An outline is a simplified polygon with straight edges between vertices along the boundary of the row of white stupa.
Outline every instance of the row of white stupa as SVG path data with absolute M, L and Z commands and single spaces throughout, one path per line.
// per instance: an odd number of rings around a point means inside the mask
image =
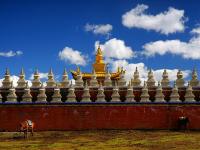
M 52 69 L 51 68 L 48 74 L 48 79 L 46 82 L 46 87 L 49 88 L 53 88 L 57 86 L 60 88 L 66 88 L 70 86 L 70 85 L 67 73 L 65 69 L 64 72 L 62 76 L 62 81 L 58 83 L 55 81 L 54 76 Z M 0 88 L 10 88 L 14 85 L 13 84 L 11 80 L 10 74 L 8 69 L 6 69 L 6 73 L 5 74 L 4 79 L 2 82 L 2 87 Z M 31 88 L 39 88 L 42 86 L 42 82 L 40 80 L 40 76 L 38 70 L 36 70 L 33 76 L 32 84 Z M 141 81 L 139 75 L 138 69 L 136 67 L 133 77 L 130 82 L 133 87 L 140 87 L 141 85 Z M 15 88 L 25 88 L 26 86 L 27 80 L 26 82 L 25 77 L 24 70 L 22 69 L 19 76 L 19 80 L 17 82 L 17 87 Z M 146 82 L 147 83 L 147 87 L 155 87 L 156 80 L 154 79 L 154 75 L 152 70 L 151 69 L 148 73 L 148 78 Z M 178 88 L 180 87 L 184 87 L 185 83 L 183 76 L 183 73 L 179 70 L 177 73 L 177 78 L 175 82 Z M 192 78 L 190 81 L 190 86 L 195 87 L 199 86 L 200 81 L 199 83 L 197 72 L 194 68 L 192 74 Z M 168 76 L 168 74 L 166 70 L 164 70 L 162 77 L 161 83 L 162 87 L 168 87 L 170 86 L 170 82 Z M 113 85 L 110 74 L 108 71 L 105 76 L 104 85 L 106 87 L 114 86 Z M 97 87 L 99 86 L 98 82 L 96 78 L 96 74 L 97 73 L 93 72 L 89 85 L 93 87 Z M 126 86 L 125 73 L 125 72 L 121 74 L 120 78 L 117 82 L 117 85 L 121 87 Z M 78 87 L 83 87 L 84 83 L 82 79 L 82 75 L 81 72 L 78 76 L 77 74 L 77 80 L 75 80 L 75 86 Z
M 178 89 L 176 83 L 180 83 L 182 77 L 180 79 L 181 71 L 179 71 L 177 75 L 177 77 L 179 77 L 174 84 L 171 95 L 170 96 L 170 102 L 183 102 L 179 99 L 180 97 L 178 91 Z M 194 97 L 193 90 L 191 85 L 191 81 L 190 81 L 186 89 L 185 100 L 185 102 L 195 102 Z M 159 81 L 157 86 L 156 89 L 155 102 L 165 102 L 164 97 L 162 90 L 162 83 L 161 85 Z M 141 98 L 140 102 L 152 102 L 149 100 L 149 96 L 147 83 L 151 83 L 147 81 L 148 82 L 144 82 L 144 86 L 142 87 L 142 91 Z M 76 102 L 75 87 L 71 84 L 69 87 L 66 102 Z M 133 87 L 131 83 L 132 82 L 130 82 L 127 87 L 126 102 L 133 102 L 135 101 L 133 91 Z M 37 101 L 35 102 L 46 102 L 47 97 L 45 93 L 46 88 L 42 84 L 39 89 L 39 93 L 37 97 Z M 111 102 L 120 102 L 119 88 L 116 84 L 113 87 L 112 91 Z M 32 102 L 32 96 L 30 93 L 30 86 L 29 88 L 27 83 L 24 90 L 25 91 L 22 97 L 22 102 Z M 9 93 L 7 96 L 7 101 L 5 102 L 17 102 L 17 96 L 15 93 L 15 89 L 11 84 L 11 88 L 9 88 Z M 51 102 L 61 102 L 61 98 L 60 89 L 57 84 L 54 87 L 54 94 L 53 94 Z M 98 91 L 97 98 L 96 102 L 106 102 L 105 98 L 104 89 L 101 83 L 98 87 Z M 91 102 L 90 97 L 89 86 L 88 88 L 87 82 L 84 87 L 82 98 L 81 102 Z M 48 74 L 49 79 L 47 83 L 47 86 L 51 86 L 54 82 L 52 70 L 50 70 L 49 75 Z M 81 74 L 79 74 L 75 84 L 75 86 L 83 86 L 83 81 L 81 77 Z M 36 71 L 34 75 L 34 79 L 33 81 L 37 80 L 38 83 L 39 79 L 39 75 L 37 71 Z M 154 80 L 152 71 L 150 69 L 149 75 L 149 79 L 153 79 L 152 81 Z M 4 84 L 3 87 L 5 84 L 5 80 L 9 78 L 9 74 L 8 69 L 5 76 Z M 20 76 L 20 81 L 24 78 L 24 74 L 22 69 Z M 134 74 L 134 77 L 139 76 L 137 69 L 136 70 Z M 64 71 L 64 77 L 67 77 L 66 71 Z M 107 77 L 108 73 L 104 82 L 105 85 L 105 81 L 107 85 Z M 2 97 L 0 93 L 0 100 L 2 103 Z M 166 71 L 164 71 L 163 75 L 167 75 Z M 122 83 L 123 79 L 122 81 L 120 78 L 119 83 Z M 95 74 L 90 82 L 91 85 L 91 82 L 94 78 Z M 17 83 L 21 85 L 22 82 Z M 35 82 L 33 82 L 34 86 Z M 94 84 L 93 81 L 92 84 Z M 168 78 L 163 78 L 166 79 Z

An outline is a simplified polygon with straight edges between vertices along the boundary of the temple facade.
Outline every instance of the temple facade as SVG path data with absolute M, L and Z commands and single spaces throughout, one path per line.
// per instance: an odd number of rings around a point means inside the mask
M 116 72 L 110 73 L 104 60 L 102 51 L 99 46 L 96 52 L 95 62 L 93 64 L 91 73 L 82 72 L 78 66 L 76 71 L 71 70 L 72 75 L 75 80 L 75 84 L 70 83 L 68 76 L 67 70 L 65 68 L 62 77 L 62 81 L 58 82 L 54 79 L 54 73 L 51 67 L 48 74 L 48 78 L 45 85 L 40 79 L 40 75 L 37 69 L 35 71 L 33 77 L 32 84 L 29 88 L 27 80 L 25 78 L 24 68 L 23 70 L 22 68 L 19 74 L 19 79 L 16 87 L 13 86 L 13 82 L 11 79 L 10 71 L 7 67 L 5 73 L 0 90 L 0 103 L 14 103 L 19 102 L 40 103 L 53 102 L 51 103 L 74 102 L 139 102 L 143 103 L 156 102 L 166 102 L 179 103 L 186 102 L 192 103 L 200 101 L 200 84 L 198 79 L 198 75 L 196 69 L 194 69 L 191 76 L 191 80 L 186 82 L 183 75 L 182 71 L 178 70 L 177 74 L 177 78 L 174 82 L 173 86 L 170 85 L 170 80 L 166 69 L 163 72 L 161 81 L 156 81 L 154 77 L 154 73 L 152 69 L 149 70 L 146 81 L 142 82 L 140 78 L 140 74 L 137 67 L 132 71 L 133 75 L 128 84 L 125 78 L 125 72 L 122 68 L 118 68 Z

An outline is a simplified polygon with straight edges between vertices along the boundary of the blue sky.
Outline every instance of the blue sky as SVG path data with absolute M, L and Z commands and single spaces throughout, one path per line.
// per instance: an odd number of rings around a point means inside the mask
M 133 74 L 135 66 L 142 63 L 140 70 L 145 74 L 149 67 L 156 71 L 160 77 L 160 69 L 166 68 L 170 70 L 179 69 L 186 71 L 187 77 L 189 73 L 187 71 L 193 69 L 194 65 L 199 71 L 200 66 L 199 62 L 200 56 L 198 56 L 198 47 L 200 50 L 200 43 L 198 29 L 200 22 L 200 13 L 198 1 L 192 0 L 188 3 L 188 0 L 176 1 L 172 0 L 164 1 L 153 0 L 149 1 L 141 0 L 95 0 L 97 1 L 87 0 L 83 1 L 79 0 L 64 1 L 58 0 L 45 0 L 41 1 L 37 0 L 0 0 L 0 75 L 2 79 L 7 66 L 10 70 L 12 75 L 18 75 L 22 66 L 25 69 L 26 79 L 29 79 L 35 68 L 38 68 L 40 72 L 46 73 L 52 67 L 55 75 L 61 75 L 65 66 L 68 71 L 76 68 L 76 61 L 81 67 L 82 71 L 90 72 L 92 63 L 94 60 L 95 43 L 99 43 L 104 48 L 112 48 L 104 51 L 108 62 L 110 63 L 110 70 L 115 70 L 116 66 L 115 61 L 125 65 L 125 69 Z M 138 7 L 142 11 L 140 15 L 134 14 L 127 15 L 124 25 L 122 16 Z M 82 61 L 75 59 L 75 61 L 71 61 L 65 56 L 67 52 L 72 52 L 71 59 L 75 56 L 80 55 Z M 113 43 L 117 43 L 121 48 L 115 47 L 118 51 L 120 55 L 114 54 Z M 163 47 L 156 49 L 159 46 L 152 42 L 162 41 Z M 149 25 L 148 18 L 153 18 L 155 25 Z M 105 25 L 110 25 L 112 29 L 104 28 L 98 32 L 99 27 L 105 27 Z M 123 57 L 118 57 L 122 54 L 126 54 L 127 50 L 133 52 L 128 54 Z M 171 19 L 167 18 L 167 13 L 173 12 Z M 140 21 L 132 22 L 131 17 L 134 17 Z M 188 43 L 192 38 L 196 38 L 194 43 Z M 163 20 L 167 20 L 167 23 L 159 22 L 159 19 Z M 145 44 L 151 44 L 150 47 L 144 47 Z M 174 27 L 175 23 L 179 23 L 178 27 Z M 113 56 L 109 55 L 109 51 L 112 51 Z M 68 51 L 61 53 L 67 47 Z M 143 21 L 141 16 L 147 19 Z M 129 25 L 127 25 L 127 21 L 131 21 Z M 168 30 L 170 24 L 172 27 Z M 162 50 L 163 54 L 159 55 Z M 88 24 L 88 29 L 85 28 Z M 156 51 L 153 50 L 155 47 Z M 173 10 L 168 9 L 173 8 Z

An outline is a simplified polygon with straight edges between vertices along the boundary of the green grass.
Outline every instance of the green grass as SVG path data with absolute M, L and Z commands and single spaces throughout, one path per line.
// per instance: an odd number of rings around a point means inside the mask
M 7 150 L 5 149 L 14 150 L 46 150 L 63 150 L 67 149 L 78 150 L 86 150 L 101 149 L 116 150 L 120 149 L 125 150 L 157 150 L 163 150 L 167 149 L 178 150 L 185 150 L 200 149 L 200 141 L 199 143 L 200 136 L 200 132 L 196 132 L 192 131 L 188 132 L 161 131 L 149 131 L 127 130 L 91 130 L 89 131 L 59 131 L 39 132 L 35 132 L 33 137 L 31 136 L 27 139 L 23 139 L 23 134 L 18 133 L 14 132 L 0 132 L 0 150 Z

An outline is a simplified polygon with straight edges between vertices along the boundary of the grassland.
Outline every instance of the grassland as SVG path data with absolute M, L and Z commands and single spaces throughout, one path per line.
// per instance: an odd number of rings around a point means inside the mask
M 110 150 L 166 150 L 170 149 L 171 150 L 193 150 L 200 149 L 200 132 L 189 131 L 185 132 L 165 131 L 149 131 L 127 130 L 91 130 L 89 131 L 57 131 L 39 132 L 35 132 L 33 137 L 29 136 L 29 139 L 23 139 L 23 134 L 18 133 L 14 132 L 0 132 L 0 150 L 7 150 L 5 149 L 14 150 L 47 150 L 99 150 L 103 149 Z

